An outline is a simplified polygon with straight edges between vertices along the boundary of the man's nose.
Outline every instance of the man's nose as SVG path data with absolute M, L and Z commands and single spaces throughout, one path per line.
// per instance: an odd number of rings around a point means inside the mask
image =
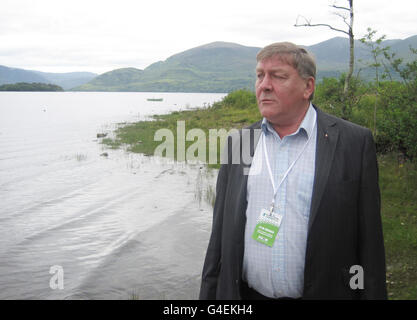
M 260 89 L 264 91 L 268 91 L 272 90 L 272 86 L 271 79 L 269 75 L 265 75 L 262 80 L 259 86 L 260 86 Z

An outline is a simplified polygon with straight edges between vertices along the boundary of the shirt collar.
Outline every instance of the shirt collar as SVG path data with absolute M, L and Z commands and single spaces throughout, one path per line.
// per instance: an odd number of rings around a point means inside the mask
M 311 135 L 315 124 L 317 115 L 316 116 L 316 111 L 313 106 L 311 102 L 310 103 L 309 107 L 305 115 L 303 120 L 300 125 L 298 129 L 292 134 L 289 136 L 296 135 L 299 133 L 301 129 L 307 134 L 307 139 Z M 262 130 L 265 134 L 269 133 L 276 134 L 276 133 L 270 122 L 265 118 L 263 118 L 261 126 Z

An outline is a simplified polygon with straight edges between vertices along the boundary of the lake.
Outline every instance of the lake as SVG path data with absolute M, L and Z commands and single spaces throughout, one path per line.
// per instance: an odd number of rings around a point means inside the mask
M 0 100 L 0 299 L 197 299 L 203 262 L 211 227 L 212 207 L 204 201 L 203 193 L 214 186 L 217 172 L 197 164 L 176 163 L 120 150 L 111 150 L 100 143 L 96 133 L 110 133 L 121 123 L 143 120 L 152 115 L 195 107 L 203 107 L 221 99 L 226 94 L 188 93 L 155 93 L 1 92 Z M 146 101 L 150 98 L 163 98 L 163 101 Z

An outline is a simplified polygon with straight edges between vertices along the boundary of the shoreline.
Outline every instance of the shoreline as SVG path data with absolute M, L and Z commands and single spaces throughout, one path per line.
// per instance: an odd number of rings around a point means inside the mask
M 415 163 L 411 162 L 400 163 L 395 152 L 391 152 L 383 154 L 378 154 L 379 173 L 381 196 L 381 208 L 386 256 L 388 297 L 392 299 L 417 299 L 417 203 L 416 199 L 417 189 L 417 167 Z M 176 127 L 177 121 L 185 121 L 187 129 L 200 128 L 207 134 L 209 129 L 216 128 L 223 128 L 227 130 L 234 128 L 241 128 L 259 120 L 258 111 L 254 94 L 244 89 L 230 94 L 221 101 L 203 109 L 176 111 L 166 115 L 154 115 L 151 121 L 142 121 L 119 127 L 115 132 L 115 139 L 103 139 L 102 143 L 112 148 L 126 147 L 128 152 L 142 153 L 152 155 L 154 150 L 162 142 L 154 141 L 154 133 L 159 129 L 168 129 L 172 131 L 176 140 Z M 186 141 L 186 149 L 195 141 Z M 210 167 L 220 168 L 220 165 L 206 165 Z

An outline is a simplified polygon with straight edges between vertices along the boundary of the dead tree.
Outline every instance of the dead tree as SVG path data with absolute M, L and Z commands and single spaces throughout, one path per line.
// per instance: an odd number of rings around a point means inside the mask
M 349 87 L 353 72 L 354 68 L 354 42 L 353 25 L 354 21 L 353 0 L 347 0 L 349 4 L 349 7 L 337 6 L 335 3 L 329 6 L 340 11 L 333 13 L 342 18 L 344 23 L 347 27 L 347 30 L 336 28 L 331 25 L 322 23 L 316 24 L 312 24 L 311 21 L 304 17 L 299 15 L 296 21 L 295 27 L 327 27 L 335 31 L 343 33 L 349 36 L 349 47 L 350 51 L 349 58 L 349 70 L 345 80 L 343 94 L 343 102 L 348 102 L 349 92 Z M 348 116 L 347 115 L 346 105 L 344 103 L 342 111 L 344 117 Z M 299 25 L 299 20 L 301 17 L 305 22 Z M 346 13 L 346 11 L 349 13 L 348 16 L 340 12 Z

